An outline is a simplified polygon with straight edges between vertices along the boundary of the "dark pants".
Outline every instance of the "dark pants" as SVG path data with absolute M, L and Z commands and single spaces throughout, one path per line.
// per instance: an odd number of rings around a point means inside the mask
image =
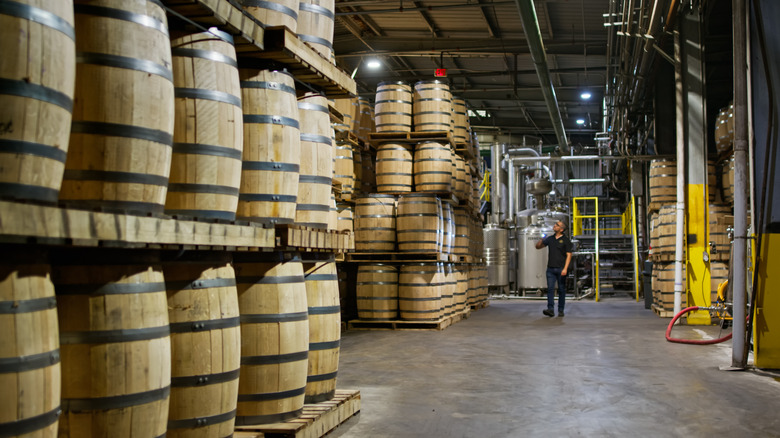
M 563 268 L 557 268 L 547 267 L 546 274 L 548 287 L 547 298 L 547 307 L 550 311 L 554 310 L 554 297 L 555 285 L 557 281 L 559 291 L 558 310 L 559 313 L 564 311 L 566 292 L 566 279 L 561 274 Z

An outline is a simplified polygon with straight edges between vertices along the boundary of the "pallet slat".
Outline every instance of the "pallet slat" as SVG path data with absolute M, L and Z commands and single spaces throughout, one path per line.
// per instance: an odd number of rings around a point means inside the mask
M 440 331 L 466 318 L 470 315 L 470 309 L 451 316 L 434 321 L 417 321 L 395 320 L 362 320 L 358 319 L 349 321 L 347 325 L 347 330 L 409 330 Z

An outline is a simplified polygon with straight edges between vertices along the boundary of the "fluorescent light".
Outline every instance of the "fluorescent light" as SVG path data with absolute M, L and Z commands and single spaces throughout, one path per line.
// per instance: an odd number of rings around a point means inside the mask
M 582 92 L 580 96 L 582 98 L 580 99 L 586 100 L 590 99 L 592 96 L 590 92 L 586 91 L 584 92 Z
M 368 68 L 375 69 L 379 68 L 381 65 L 381 64 L 378 60 L 374 59 L 368 60 L 366 65 Z
M 585 124 L 585 120 L 583 119 L 577 119 L 576 122 L 578 125 L 582 125 Z

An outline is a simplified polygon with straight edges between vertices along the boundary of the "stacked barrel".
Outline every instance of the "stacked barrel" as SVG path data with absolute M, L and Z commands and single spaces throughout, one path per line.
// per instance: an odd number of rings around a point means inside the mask
M 373 108 L 367 99 L 337 99 L 332 103 L 344 119 L 334 125 L 337 139 L 338 159 L 343 161 L 335 178 L 342 178 L 338 211 L 347 211 L 351 206 L 356 251 L 382 260 L 377 262 L 359 261 L 354 274 L 358 318 L 362 321 L 384 321 L 400 319 L 410 321 L 437 321 L 451 316 L 486 300 L 480 268 L 467 263 L 480 259 L 482 244 L 481 220 L 476 210 L 476 164 L 457 152 L 471 140 L 465 103 L 462 99 L 453 99 L 447 84 L 441 81 L 422 81 L 412 86 L 404 82 L 388 81 L 378 83 Z M 351 176 L 346 157 L 351 153 L 353 161 Z M 374 114 L 372 122 L 365 118 Z
M 284 69 L 249 63 L 239 68 L 232 37 L 216 29 L 172 38 L 161 1 L 80 0 L 18 1 L 0 7 L 0 24 L 16 38 L 0 41 L 4 60 L 0 74 L 0 141 L 7 146 L 0 153 L 0 198 L 121 214 L 229 222 L 239 219 L 260 226 L 293 223 L 312 228 L 337 229 L 341 220 L 331 194 L 336 156 L 327 99 L 321 94 L 297 93 L 295 78 Z M 285 253 L 233 260 L 231 252 L 199 251 L 175 255 L 149 250 L 64 248 L 49 253 L 36 249 L 25 250 L 4 261 L 0 289 L 0 323 L 9 329 L 0 348 L 0 380 L 8 390 L 8 402 L 0 404 L 0 436 L 232 436 L 235 424 L 273 423 L 300 415 L 304 401 L 315 403 L 333 398 L 337 375 L 340 325 L 336 263 L 331 256 L 310 260 Z M 244 7 L 265 25 L 284 24 L 324 57 L 330 59 L 334 1 L 260 2 L 245 0 Z

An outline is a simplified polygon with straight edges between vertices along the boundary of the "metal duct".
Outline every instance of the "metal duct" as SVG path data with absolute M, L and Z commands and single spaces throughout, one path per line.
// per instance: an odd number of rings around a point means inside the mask
M 566 155 L 570 155 L 570 151 L 553 84 L 549 72 L 546 55 L 543 45 L 541 34 L 537 17 L 533 3 L 533 0 L 515 0 L 518 7 L 523 26 L 523 30 L 526 37 L 546 104 L 561 151 Z

